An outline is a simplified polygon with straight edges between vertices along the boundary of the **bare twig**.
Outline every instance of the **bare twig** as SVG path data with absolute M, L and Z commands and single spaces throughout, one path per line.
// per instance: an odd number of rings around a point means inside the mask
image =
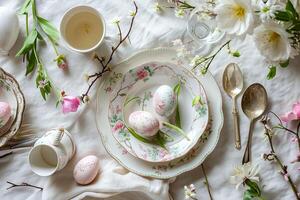
M 112 60 L 114 55 L 117 50 L 121 45 L 123 43 L 128 39 L 132 29 L 138 9 L 137 5 L 135 1 L 133 1 L 135 7 L 135 11 L 133 15 L 132 15 L 131 22 L 127 33 L 123 38 L 121 28 L 118 22 L 117 25 L 117 26 L 119 34 L 119 40 L 118 44 L 114 47 L 110 48 L 112 49 L 112 51 L 109 57 L 109 58 L 106 63 L 104 63 L 104 59 L 100 58 L 96 55 L 95 58 L 99 61 L 102 66 L 102 69 L 98 72 L 89 76 L 89 78 L 94 78 L 90 84 L 89 85 L 85 93 L 82 94 L 81 97 L 82 102 L 85 102 L 85 97 L 88 97 L 88 95 L 91 89 L 96 82 L 101 77 L 107 72 L 111 71 L 110 67 L 109 66 Z
M 274 161 L 278 164 L 282 171 L 281 170 L 281 174 L 286 180 L 289 184 L 297 200 L 300 200 L 300 197 L 297 195 L 299 194 L 296 186 L 290 176 L 287 169 L 288 167 L 285 165 L 283 163 L 276 153 L 275 150 L 272 139 L 273 133 L 272 134 L 272 129 L 269 125 L 269 120 L 268 115 L 267 115 L 263 117 L 261 121 L 264 126 L 265 130 L 265 133 L 268 138 L 269 143 L 270 147 L 270 153 L 268 154 L 264 154 L 265 161 L 266 160 L 270 161 Z
M 4 158 L 12 154 L 13 154 L 12 150 L 11 152 L 9 152 L 0 156 L 0 160 L 2 158 Z
M 208 183 L 208 178 L 206 174 L 205 167 L 204 169 L 204 164 L 201 164 L 201 169 L 202 167 L 203 174 L 205 178 L 205 183 L 210 199 L 211 200 L 213 200 L 212 194 L 210 188 L 209 181 Z
M 33 185 L 23 182 L 20 184 L 16 184 L 9 181 L 6 182 L 11 185 L 11 186 L 6 189 L 8 190 L 15 187 L 30 187 L 35 188 L 41 190 L 43 190 L 43 188 L 38 186 Z

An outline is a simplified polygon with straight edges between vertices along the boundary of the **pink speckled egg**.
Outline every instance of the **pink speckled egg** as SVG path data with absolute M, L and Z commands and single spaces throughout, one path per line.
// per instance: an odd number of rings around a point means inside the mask
M 153 96 L 153 105 L 155 110 L 159 115 L 168 117 L 174 113 L 177 104 L 177 100 L 176 95 L 171 87 L 167 85 L 162 85 L 156 90 Z
M 76 164 L 73 172 L 73 176 L 75 180 L 78 184 L 85 185 L 86 185 L 92 182 L 96 177 L 99 171 L 99 158 L 93 155 L 90 155 L 83 158 Z
M 9 120 L 11 116 L 11 108 L 9 104 L 5 102 L 0 102 L 0 127 L 3 127 Z
M 143 136 L 150 137 L 155 135 L 159 130 L 159 122 L 156 117 L 155 117 L 150 113 L 146 111 L 134 111 L 129 117 L 129 124 L 137 133 L 142 135 Z

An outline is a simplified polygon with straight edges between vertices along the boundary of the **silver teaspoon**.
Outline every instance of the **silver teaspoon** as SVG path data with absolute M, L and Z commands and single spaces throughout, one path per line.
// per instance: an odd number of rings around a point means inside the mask
M 239 115 L 238 110 L 236 104 L 236 100 L 238 96 L 241 92 L 243 88 L 243 76 L 241 71 L 238 65 L 234 63 L 230 63 L 225 69 L 223 75 L 223 87 L 225 91 L 233 100 L 233 107 L 232 111 L 234 124 L 235 144 L 236 149 L 240 150 L 241 148 L 240 132 L 239 119 Z
M 262 85 L 258 83 L 254 83 L 247 88 L 242 98 L 242 107 L 243 111 L 245 114 L 250 120 L 250 126 L 248 136 L 247 145 L 244 154 L 242 164 L 250 162 L 251 158 L 251 149 L 252 141 L 253 129 L 254 121 L 262 115 L 265 111 L 268 105 L 268 100 L 267 93 L 265 89 Z

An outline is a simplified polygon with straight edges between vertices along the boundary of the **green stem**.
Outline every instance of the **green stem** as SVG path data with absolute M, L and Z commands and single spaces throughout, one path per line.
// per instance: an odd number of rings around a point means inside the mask
M 190 141 L 190 140 L 184 131 L 178 127 L 174 125 L 167 122 L 163 122 L 162 124 L 168 128 L 172 129 L 178 133 L 179 133 L 183 136 L 189 141 Z
M 29 21 L 28 17 L 28 13 L 25 14 L 26 20 L 26 34 L 28 37 L 29 33 L 29 22 L 27 21 Z

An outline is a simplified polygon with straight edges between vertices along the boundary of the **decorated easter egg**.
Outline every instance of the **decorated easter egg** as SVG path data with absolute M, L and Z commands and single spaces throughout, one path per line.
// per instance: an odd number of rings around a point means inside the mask
M 132 113 L 131 113 L 129 117 L 129 124 L 137 133 L 142 135 L 143 136 L 149 137 L 153 136 L 158 132 L 159 128 L 159 122 L 156 117 L 151 114 L 151 113 L 144 111 L 136 111 Z
M 83 158 L 76 164 L 73 172 L 73 176 L 75 180 L 78 184 L 85 185 L 86 185 L 92 182 L 96 177 L 99 171 L 99 158 L 93 155 L 90 155 Z
M 9 104 L 5 102 L 0 102 L 0 127 L 3 127 L 9 120 L 11 116 L 11 108 Z
M 156 90 L 153 96 L 153 105 L 155 110 L 159 115 L 169 117 L 173 113 L 175 109 L 177 104 L 177 100 L 176 95 L 171 87 L 167 85 L 162 85 Z

